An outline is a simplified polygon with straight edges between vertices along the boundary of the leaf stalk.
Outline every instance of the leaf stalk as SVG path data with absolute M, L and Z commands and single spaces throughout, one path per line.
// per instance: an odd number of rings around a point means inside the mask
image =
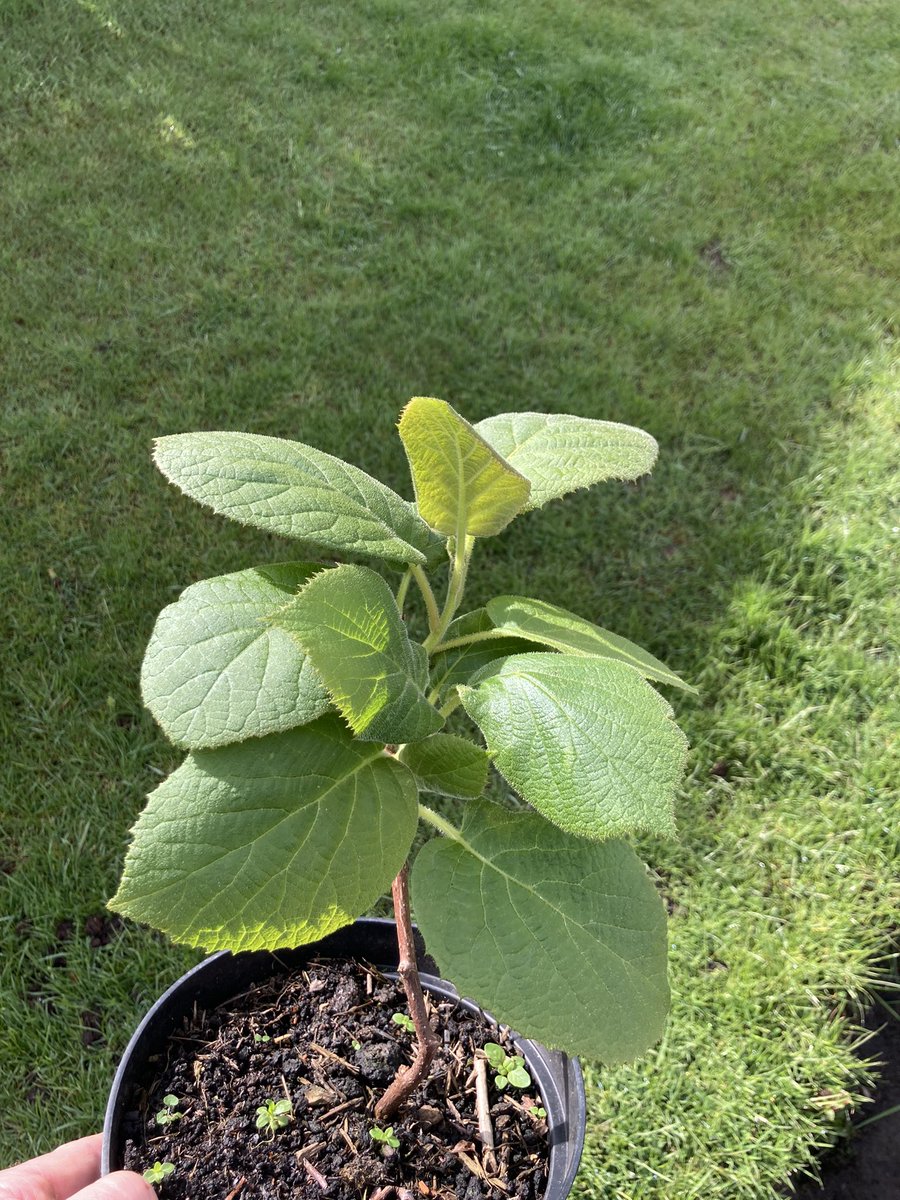
M 432 648 L 433 652 L 444 651 L 499 638 L 503 636 L 509 636 L 496 629 L 491 629 L 439 642 Z
M 437 602 L 427 576 L 421 566 L 417 565 L 410 566 L 410 571 L 418 586 L 425 602 L 430 630 L 434 632 L 440 624 L 441 616 Z
M 431 654 L 441 640 L 457 611 L 464 593 L 469 563 L 474 545 L 474 537 L 463 535 L 449 540 L 452 547 L 452 562 L 447 595 L 444 607 L 439 616 L 436 626 L 432 626 L 429 634 L 424 643 L 426 650 Z
M 409 567 L 402 578 L 395 597 L 396 603 L 398 608 L 402 614 L 407 594 L 412 577 L 412 567 Z
M 459 830 L 439 814 L 420 802 L 418 808 L 420 818 L 426 821 L 439 831 L 452 839 L 456 841 L 463 842 L 462 836 Z

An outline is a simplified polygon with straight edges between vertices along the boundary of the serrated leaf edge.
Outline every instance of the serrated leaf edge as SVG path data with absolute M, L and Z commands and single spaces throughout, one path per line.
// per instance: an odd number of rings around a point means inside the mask
M 152 461 L 168 483 L 174 486 L 188 499 L 221 518 L 255 529 L 265 528 L 250 520 L 217 511 L 214 505 L 198 498 L 186 490 L 178 480 L 172 477 L 159 460 L 160 444 L 172 438 L 178 438 L 186 435 L 161 435 L 153 440 Z M 370 557 L 422 566 L 430 562 L 426 555 L 408 542 L 374 513 L 367 509 L 371 520 L 384 530 L 386 540 L 394 541 L 409 551 L 414 557 L 406 559 L 381 555 L 362 546 L 355 550 L 348 547 L 348 551 Z M 389 492 L 394 490 L 353 464 L 312 446 L 286 438 L 273 438 L 291 445 L 298 445 L 315 452 L 343 467 L 350 467 L 364 475 L 373 483 Z M 393 493 L 396 500 L 406 507 L 430 532 L 435 533 L 421 517 L 415 505 L 406 500 L 397 493 Z M 328 546 L 312 537 L 295 539 L 304 544 Z M 247 431 L 211 430 L 202 432 L 211 436 Z M 268 530 L 278 536 L 291 537 L 276 530 Z M 268 435 L 248 435 L 253 436 L 272 436 Z

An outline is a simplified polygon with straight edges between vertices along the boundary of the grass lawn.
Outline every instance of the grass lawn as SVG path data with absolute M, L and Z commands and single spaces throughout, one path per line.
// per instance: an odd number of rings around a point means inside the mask
M 441 395 L 471 418 L 532 407 L 645 426 L 662 444 L 658 469 L 638 486 L 610 485 L 518 521 L 474 561 L 469 598 L 525 591 L 566 606 L 645 645 L 702 691 L 674 702 L 694 748 L 680 808 L 680 841 L 642 845 L 670 902 L 674 1007 L 664 1043 L 630 1069 L 589 1068 L 589 1139 L 577 1194 L 599 1200 L 763 1200 L 841 1130 L 865 1077 L 852 1043 L 865 991 L 888 961 L 896 915 L 898 416 L 896 167 L 898 32 L 890 0 L 813 0 L 496 3 L 249 3 L 232 0 L 6 0 L 0 20 L 0 389 L 2 416 L 0 627 L 0 1165 L 99 1126 L 112 1067 L 141 1011 L 193 958 L 138 927 L 108 937 L 96 918 L 113 889 L 130 826 L 147 792 L 181 759 L 141 709 L 137 668 L 156 613 L 191 581 L 258 562 L 298 557 L 296 547 L 211 517 L 169 488 L 149 463 L 154 434 L 236 427 L 308 441 L 349 459 L 409 495 L 395 415 L 411 394 Z

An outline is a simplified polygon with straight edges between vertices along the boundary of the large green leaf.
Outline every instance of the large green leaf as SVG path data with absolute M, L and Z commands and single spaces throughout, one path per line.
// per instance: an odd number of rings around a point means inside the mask
M 477 423 L 475 430 L 532 483 L 527 509 L 535 509 L 553 499 L 608 479 L 633 480 L 652 469 L 659 448 L 652 436 L 636 427 L 568 415 L 525 412 L 500 414 Z
M 135 827 L 118 892 L 109 904 L 116 911 L 161 930 L 179 942 L 211 949 L 251 950 L 292 947 L 321 937 L 363 914 L 388 887 L 405 860 L 417 826 L 417 791 L 411 772 L 377 747 L 353 740 L 336 715 L 328 715 L 307 726 L 247 743 L 193 753 L 151 796 Z
M 465 536 L 482 537 L 498 533 L 527 505 L 530 488 L 528 480 L 515 470 L 446 402 L 430 397 L 414 397 L 404 409 L 399 422 L 399 431 L 410 463 L 419 513 L 430 526 L 441 533 L 461 539 Z
M 497 769 L 526 800 L 562 829 L 587 838 L 604 838 L 641 830 L 662 834 L 674 833 L 674 794 L 682 775 L 687 745 L 667 702 L 632 668 L 613 659 L 534 653 L 514 656 L 484 669 L 468 686 L 459 689 L 465 709 L 482 730 Z
M 461 644 L 435 654 L 432 661 L 431 677 L 432 685 L 443 693 L 459 683 L 468 683 L 472 676 L 494 661 L 516 653 L 531 652 L 534 643 L 521 638 L 504 637 L 495 630 L 485 608 L 478 608 L 452 621 L 441 641 L 448 643 L 474 635 L 479 639 L 469 644 Z
M 345 565 L 318 573 L 288 605 L 271 614 L 271 620 L 297 640 L 325 684 L 334 703 L 358 737 L 390 744 L 417 741 L 440 729 L 444 718 L 424 699 L 428 678 L 425 649 L 410 639 L 393 595 L 382 577 L 364 566 Z
M 511 813 L 483 800 L 469 803 L 461 831 L 430 841 L 419 853 L 412 872 L 412 894 L 416 916 L 431 955 L 456 987 L 524 1036 L 608 1063 L 625 1062 L 649 1048 L 661 1035 L 668 1007 L 666 972 L 666 923 L 663 905 L 639 859 L 625 843 L 615 840 L 595 844 L 566 834 L 533 813 Z
M 140 683 L 145 703 L 173 743 L 191 748 L 214 747 L 295 727 L 321 716 L 329 705 L 326 689 L 297 643 L 282 630 L 262 622 L 266 615 L 290 596 L 321 566 L 307 563 L 288 563 L 250 569 L 209 579 L 190 586 L 159 615 L 144 658 Z
M 414 564 L 439 561 L 445 551 L 442 543 L 416 513 L 414 507 L 381 483 L 354 466 L 301 442 L 236 432 L 200 432 L 162 437 L 155 442 L 154 459 L 161 472 L 191 498 L 236 521 L 339 550 Z
M 608 657 L 627 663 L 645 677 L 677 686 L 689 691 L 696 691 L 662 663 L 640 647 L 564 609 L 542 601 L 520 596 L 498 596 L 487 603 L 486 611 L 496 630 L 497 635 L 513 636 L 537 642 L 565 653 Z
M 490 760 L 485 750 L 468 739 L 438 732 L 427 739 L 404 746 L 398 756 L 413 772 L 421 790 L 459 798 L 471 798 L 480 796 L 485 788 Z

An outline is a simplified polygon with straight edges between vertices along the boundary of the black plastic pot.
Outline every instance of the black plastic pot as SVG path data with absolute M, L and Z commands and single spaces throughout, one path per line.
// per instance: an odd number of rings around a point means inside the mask
M 322 940 L 285 952 L 215 953 L 181 977 L 149 1010 L 128 1044 L 115 1075 L 105 1116 L 102 1161 L 102 1174 L 123 1168 L 126 1116 L 138 1108 L 141 1093 L 152 1070 L 151 1059 L 162 1052 L 169 1038 L 195 1008 L 211 1009 L 273 975 L 302 967 L 312 957 L 347 957 L 369 962 L 390 974 L 396 972 L 398 952 L 394 921 L 364 918 Z M 551 1150 L 546 1200 L 564 1200 L 569 1194 L 582 1153 L 586 1120 L 584 1084 L 578 1060 L 524 1039 L 515 1042 L 542 1094 L 548 1125 Z M 455 988 L 438 977 L 422 946 L 418 955 L 424 988 L 441 996 L 459 998 Z M 480 1008 L 465 999 L 459 1002 L 476 1014 Z

